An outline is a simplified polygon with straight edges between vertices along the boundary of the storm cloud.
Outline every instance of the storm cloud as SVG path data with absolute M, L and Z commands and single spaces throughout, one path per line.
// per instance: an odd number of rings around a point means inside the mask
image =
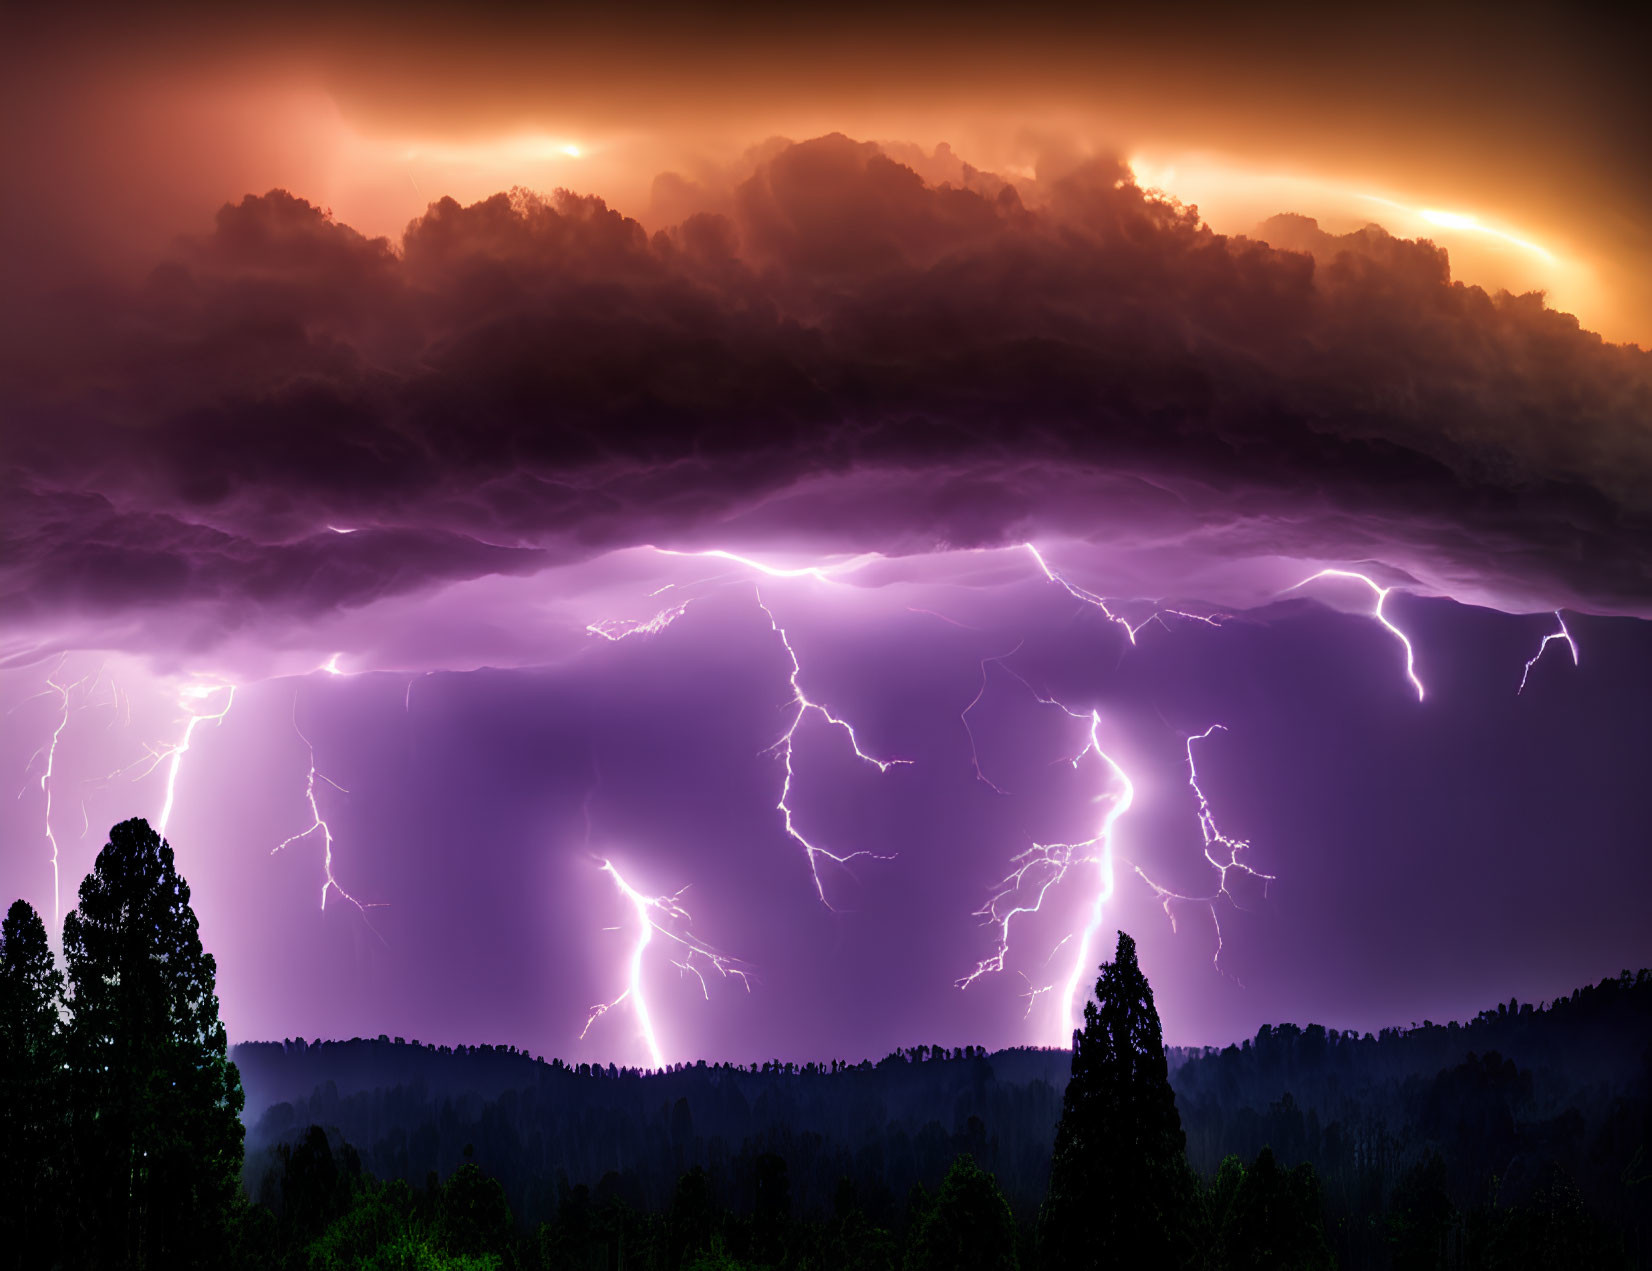
M 932 182 L 876 145 L 835 135 L 758 150 L 750 174 L 726 191 L 664 182 L 681 222 L 654 235 L 592 195 L 504 193 L 470 206 L 435 201 L 397 243 L 364 237 L 295 194 L 277 190 L 222 208 L 212 234 L 182 243 L 138 285 L 82 285 L 8 319 L 0 366 L 0 652 L 17 659 L 53 646 L 153 647 L 154 612 L 188 613 L 174 641 L 194 647 L 468 579 L 523 574 L 639 544 L 915 553 L 1053 538 L 1092 543 L 1103 571 L 1128 548 L 1151 553 L 1157 578 L 1130 583 L 1235 606 L 1259 597 L 1211 566 L 1271 558 L 1376 561 L 1418 588 L 1518 610 L 1560 607 L 1652 615 L 1652 354 L 1604 342 L 1534 295 L 1496 295 L 1453 281 L 1444 251 L 1373 227 L 1338 237 L 1286 215 L 1245 238 L 1214 234 L 1192 209 L 1140 190 L 1120 161 L 1093 158 L 1044 179 L 1009 182 L 941 155 L 957 179 Z

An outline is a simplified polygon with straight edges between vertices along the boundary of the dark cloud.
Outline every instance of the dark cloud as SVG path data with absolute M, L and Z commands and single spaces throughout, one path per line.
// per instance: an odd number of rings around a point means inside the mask
M 503 194 L 469 207 L 438 201 L 396 243 L 366 238 L 281 190 L 224 208 L 211 235 L 184 244 L 138 288 L 84 288 L 8 318 L 1 363 L 0 606 L 12 624 L 113 619 L 164 606 L 194 605 L 203 633 L 353 606 L 461 577 L 518 572 L 640 542 L 708 542 L 731 526 L 811 546 L 899 551 L 990 545 L 1046 533 L 1105 542 L 1130 532 L 1201 555 L 1380 559 L 1438 589 L 1525 605 L 1652 613 L 1652 354 L 1606 344 L 1533 296 L 1495 296 L 1452 281 L 1444 252 L 1373 228 L 1335 238 L 1300 217 L 1270 221 L 1260 241 L 1212 234 L 1192 210 L 1144 196 L 1117 161 L 1091 160 L 1020 191 L 950 155 L 908 156 L 937 183 L 880 147 L 835 136 L 759 151 L 754 172 L 730 192 L 669 178 L 655 189 L 683 218 L 654 237 L 592 196 Z

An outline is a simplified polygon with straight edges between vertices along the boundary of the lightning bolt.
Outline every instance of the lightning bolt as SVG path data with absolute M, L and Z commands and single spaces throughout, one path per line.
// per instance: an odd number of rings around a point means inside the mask
M 827 584 L 836 584 L 835 575 L 856 571 L 883 557 L 876 553 L 864 553 L 833 564 L 792 567 L 775 566 L 724 549 L 713 549 L 689 552 L 656 547 L 654 551 L 667 556 L 704 558 L 725 560 L 772 578 L 789 579 L 808 577 Z
M 1091 711 L 1087 745 L 1072 761 L 1075 770 L 1086 755 L 1093 753 L 1122 788 L 1119 792 L 1100 795 L 1096 798 L 1109 804 L 1092 839 L 1073 845 L 1061 845 L 1077 863 L 1094 864 L 1098 873 L 1098 885 L 1090 906 L 1090 916 L 1079 937 L 1077 954 L 1058 1004 L 1062 1040 L 1067 1041 L 1076 1022 L 1075 1011 L 1081 980 L 1090 967 L 1090 951 L 1094 936 L 1101 924 L 1106 903 L 1112 898 L 1115 886 L 1113 863 L 1113 827 L 1118 820 L 1134 803 L 1134 785 L 1119 764 L 1101 748 L 1098 733 L 1100 725 L 1099 712 Z
M 53 781 L 58 746 L 71 716 L 71 692 L 85 684 L 87 677 L 72 681 L 59 683 L 64 659 L 60 659 L 58 665 L 46 678 L 46 688 L 23 700 L 28 701 L 55 694 L 59 700 L 60 713 L 58 721 L 47 741 L 32 755 L 26 768 L 31 768 L 43 755 L 45 760 L 38 783 L 43 799 L 43 817 L 44 835 L 50 849 L 50 859 L 53 876 L 53 901 L 52 918 L 55 923 L 61 911 L 59 846 L 52 825 L 53 799 Z M 27 787 L 26 783 L 17 796 L 21 798 Z M 12 713 L 21 706 L 21 701 Z
M 198 684 L 187 686 L 181 691 L 180 704 L 188 715 L 183 734 L 177 744 L 156 755 L 157 764 L 163 757 L 169 759 L 163 804 L 156 827 L 157 833 L 164 837 L 175 801 L 177 779 L 184 755 L 188 752 L 195 729 L 206 719 L 220 724 L 233 704 L 235 685 L 210 686 Z M 203 702 L 217 692 L 223 692 L 225 697 L 222 707 L 215 712 L 191 710 L 192 703 Z
M 738 978 L 749 993 L 749 974 L 731 957 L 717 951 L 693 934 L 690 916 L 680 901 L 687 887 L 667 896 L 646 896 L 625 880 L 611 860 L 602 860 L 601 867 L 632 906 L 637 922 L 637 936 L 630 955 L 625 989 L 613 1000 L 594 1006 L 579 1036 L 583 1041 L 593 1024 L 609 1011 L 629 1000 L 655 1069 L 664 1068 L 666 1063 L 644 990 L 643 973 L 645 954 L 656 933 L 680 946 L 684 960 L 667 959 L 681 971 L 695 975 L 706 999 L 710 1000 L 706 982 L 694 959 L 698 956 L 722 976 Z
M 1062 575 L 1053 570 L 1037 547 L 1029 542 L 1022 545 L 1032 557 L 1047 579 L 1061 586 L 1076 599 L 1099 610 L 1107 620 L 1118 624 L 1124 631 L 1130 644 L 1136 644 L 1136 632 L 1126 620 L 1114 612 L 1102 597 L 1070 582 Z
M 607 619 L 588 624 L 585 630 L 614 644 L 629 637 L 654 635 L 664 630 L 684 614 L 692 603 L 691 600 L 659 612 L 647 620 Z
M 1167 629 L 1166 614 L 1214 627 L 1222 626 L 1222 615 L 1198 614 L 1171 608 L 1157 608 L 1139 623 L 1133 625 L 1124 617 L 1111 608 L 1103 597 L 1073 583 L 1050 566 L 1045 557 L 1035 545 L 1029 542 L 1022 544 L 1022 548 L 1030 554 L 1046 578 L 1060 586 L 1076 599 L 1099 610 L 1108 621 L 1115 623 L 1123 629 L 1130 645 L 1135 647 L 1139 633 L 1151 623 L 1156 622 Z
M 1098 881 L 1084 927 L 1059 943 L 1051 958 L 1072 938 L 1078 937 L 1077 960 L 1057 999 L 1063 1031 L 1074 1021 L 1076 997 L 1094 934 L 1115 888 L 1113 827 L 1134 800 L 1134 787 L 1124 769 L 1100 746 L 1098 712 L 1081 713 L 1038 693 L 1018 675 L 1037 700 L 1087 724 L 1085 745 L 1071 761 L 1075 769 L 1092 759 L 1106 782 L 1096 801 L 1108 804 L 1095 835 L 1080 842 L 1035 844 L 1011 859 L 1011 871 L 1000 881 L 977 916 L 996 930 L 994 950 L 957 984 L 963 988 L 984 974 L 1004 971 L 1017 917 L 1040 910 L 1051 889 L 1066 880 L 1079 867 L 1094 866 Z M 843 732 L 857 758 L 884 771 L 902 760 L 885 760 L 862 749 L 852 725 L 809 697 L 801 685 L 802 665 L 790 636 L 758 591 L 757 601 L 790 660 L 791 719 L 773 747 L 782 756 L 783 776 L 778 805 L 786 833 L 805 854 L 818 899 L 831 909 L 821 872 L 822 859 L 844 866 L 858 857 L 890 859 L 869 851 L 838 853 L 816 844 L 799 828 L 791 799 L 795 779 L 794 746 L 797 733 L 812 712 Z M 1021 544 L 1046 578 L 1120 627 L 1133 648 L 1142 629 L 1154 621 L 1169 629 L 1169 616 L 1220 627 L 1222 616 L 1160 607 L 1134 625 L 1100 595 L 1075 584 L 1056 570 L 1034 543 Z M 807 577 L 826 585 L 840 585 L 837 577 L 880 557 L 868 554 L 835 564 L 779 567 L 721 549 L 688 553 L 656 548 L 661 554 L 725 560 L 768 577 L 791 579 Z M 1219 887 L 1207 904 L 1226 894 L 1228 870 L 1236 869 L 1267 879 L 1237 859 L 1247 844 L 1221 836 L 1197 782 L 1190 739 L 1188 748 L 1191 782 L 1197 800 L 1206 857 L 1218 871 Z M 694 601 L 690 597 L 645 619 L 610 619 L 588 624 L 587 631 L 610 642 L 660 633 L 682 616 Z M 990 665 L 1012 655 L 1014 651 L 981 661 L 981 680 L 975 695 L 959 715 L 970 742 L 972 768 L 977 778 L 999 794 L 1006 793 L 984 773 L 969 716 L 987 691 Z M 1029 979 L 1029 1014 L 1043 994 L 1057 992 L 1056 985 L 1033 986 Z M 1167 892 L 1132 865 L 1163 902 L 1174 923 Z M 669 583 L 648 594 L 658 596 L 674 588 Z M 595 1009 L 592 1020 L 622 999 Z
M 1087 724 L 1083 746 L 1069 761 L 1075 770 L 1092 755 L 1106 783 L 1093 801 L 1107 805 L 1093 836 L 1077 842 L 1035 843 L 1011 859 L 1012 869 L 997 885 L 976 916 L 995 929 L 995 950 L 956 984 L 963 989 L 985 974 L 1003 971 L 1010 948 L 1013 923 L 1018 916 L 1040 911 L 1049 892 L 1082 866 L 1094 866 L 1097 881 L 1084 926 L 1058 944 L 1051 957 L 1076 934 L 1078 945 L 1075 961 L 1057 1000 L 1058 1039 L 1064 1045 L 1074 1021 L 1080 982 L 1086 969 L 1092 940 L 1115 889 L 1114 827 L 1135 801 L 1134 785 L 1124 770 L 1101 746 L 1099 711 L 1079 712 L 1030 688 L 1037 700 Z M 1054 985 L 1035 986 L 1029 981 L 1028 1015 L 1043 994 L 1056 991 Z
M 309 760 L 304 796 L 312 817 L 310 825 L 274 846 L 269 854 L 275 855 L 290 845 L 320 833 L 322 842 L 324 879 L 320 894 L 320 908 L 325 911 L 329 891 L 333 891 L 357 909 L 369 929 L 383 941 L 383 937 L 373 925 L 367 914 L 368 908 L 381 906 L 364 904 L 339 884 L 333 872 L 333 836 L 329 824 L 321 814 L 316 796 L 316 783 L 318 778 L 343 793 L 348 793 L 347 789 L 317 771 L 313 745 L 297 724 L 295 694 L 294 705 L 294 729 L 307 749 Z
M 795 774 L 793 761 L 795 736 L 811 711 L 846 735 L 854 755 L 884 773 L 892 766 L 910 764 L 909 760 L 878 758 L 862 750 L 851 724 L 807 696 L 800 683 L 801 665 L 786 631 L 758 593 L 757 604 L 767 617 L 788 657 L 791 667 L 789 682 L 793 695 L 791 705 L 794 709 L 791 722 L 771 749 L 779 752 L 783 758 L 784 778 L 776 809 L 782 813 L 785 832 L 805 851 L 818 899 L 829 908 L 834 908 L 827 899 L 819 868 L 822 857 L 842 866 L 857 858 L 888 860 L 894 858 L 862 850 L 840 855 L 811 842 L 797 827 L 793 810 L 789 802 Z
M 1193 743 L 1207 740 L 1217 732 L 1227 732 L 1225 725 L 1213 724 L 1202 733 L 1188 737 L 1185 747 L 1188 770 L 1188 783 L 1197 801 L 1197 817 L 1204 843 L 1204 856 L 1217 872 L 1218 886 L 1216 892 L 1208 896 L 1188 896 L 1162 886 L 1149 877 L 1139 865 L 1132 864 L 1133 870 L 1158 897 L 1174 931 L 1177 922 L 1171 906 L 1173 901 L 1195 901 L 1208 905 L 1217 936 L 1217 946 L 1212 959 L 1213 965 L 1220 973 L 1223 933 L 1215 902 L 1224 897 L 1237 908 L 1242 908 L 1228 888 L 1228 873 L 1235 870 L 1261 882 L 1266 897 L 1268 883 L 1275 881 L 1275 876 L 1254 869 L 1239 859 L 1240 854 L 1250 848 L 1249 840 L 1229 838 L 1218 827 L 1208 800 L 1199 783 Z
M 1022 647 L 1025 641 L 1018 641 L 1014 648 L 1003 654 L 982 659 L 980 664 L 981 678 L 976 694 L 960 713 L 959 717 L 970 745 L 972 770 L 976 778 L 1001 796 L 1008 793 L 987 777 L 981 766 L 976 738 L 968 717 L 981 701 L 988 687 L 988 666 L 994 664 L 1003 665 L 1004 661 Z
M 167 764 L 162 808 L 155 825 L 156 832 L 164 837 L 175 802 L 177 782 L 184 756 L 190 749 L 195 730 L 203 722 L 221 723 L 233 705 L 236 686 L 228 683 L 208 683 L 197 681 L 179 689 L 178 705 L 184 716 L 183 732 L 177 741 L 169 744 L 149 743 L 144 746 L 145 757 L 110 774 L 108 779 L 134 772 L 133 781 L 147 777 L 163 764 Z M 224 694 L 222 704 L 215 710 L 205 706 L 216 694 Z
M 1394 587 L 1383 587 L 1367 576 L 1358 572 L 1327 567 L 1286 589 L 1286 591 L 1295 590 L 1321 578 L 1330 577 L 1353 579 L 1365 584 L 1376 596 L 1376 605 L 1371 615 L 1399 641 L 1405 652 L 1406 676 L 1416 692 L 1420 703 L 1425 697 L 1424 686 L 1416 674 L 1414 649 L 1409 639 L 1386 615 L 1383 608 Z
M 963 989 L 985 974 L 1004 972 L 1012 941 L 1012 927 L 1019 916 L 1039 912 L 1051 890 L 1064 882 L 1077 865 L 1095 865 L 1099 874 L 1087 926 L 1062 938 L 1045 960 L 1046 967 L 1075 936 L 1079 941 L 1077 960 L 1058 1000 L 1063 1042 L 1066 1028 L 1076 1020 L 1078 992 L 1103 911 L 1114 892 L 1114 825 L 1134 802 L 1134 785 L 1121 766 L 1100 746 L 1100 712 L 1081 713 L 1038 691 L 1003 661 L 1015 651 L 982 660 L 983 683 L 961 716 L 968 731 L 968 715 L 985 695 L 987 666 L 995 663 L 1025 686 L 1035 699 L 1089 725 L 1084 746 L 1070 761 L 1075 768 L 1089 755 L 1097 757 L 1109 784 L 1095 801 L 1109 804 L 1094 837 L 1077 843 L 1034 844 L 1011 859 L 1012 870 L 995 885 L 985 904 L 974 915 L 994 930 L 994 949 L 955 985 Z M 1194 795 L 1205 858 L 1217 872 L 1218 888 L 1209 896 L 1184 896 L 1158 884 L 1133 862 L 1126 862 L 1159 899 L 1176 931 L 1172 901 L 1197 901 L 1209 907 L 1218 937 L 1212 964 L 1220 971 L 1223 939 L 1216 903 L 1221 897 L 1240 908 L 1228 885 L 1229 872 L 1236 871 L 1262 882 L 1264 890 L 1276 877 L 1253 868 L 1239 858 L 1251 843 L 1222 833 L 1199 781 L 1193 745 L 1228 729 L 1215 723 L 1199 734 L 1188 737 L 1185 743 L 1189 786 Z M 1029 987 L 1027 1017 L 1043 994 L 1056 991 L 1053 984 L 1037 985 L 1018 971 Z M 996 791 L 1003 792 L 978 769 L 977 776 Z
M 660 555 L 680 558 L 711 559 L 725 561 L 762 576 L 783 580 L 807 578 L 829 585 L 838 585 L 835 575 L 852 572 L 882 557 L 875 553 L 866 553 L 830 564 L 789 567 L 776 566 L 724 549 L 684 551 L 656 546 L 650 549 Z M 586 624 L 586 632 L 614 643 L 635 636 L 650 636 L 665 630 L 688 610 L 696 598 L 692 597 L 644 619 L 616 618 L 605 619 Z M 729 571 L 683 584 L 667 583 L 647 593 L 650 598 L 671 590 L 694 587 L 717 582 L 729 576 Z
M 1559 625 L 1559 630 L 1544 637 L 1533 657 L 1526 662 L 1517 691 L 1517 695 L 1522 694 L 1532 670 L 1541 658 L 1551 642 L 1561 640 L 1566 643 L 1570 651 L 1574 666 L 1579 665 L 1579 647 L 1567 627 L 1562 612 L 1556 609 L 1555 616 Z
M 754 592 L 758 606 L 767 618 L 790 664 L 791 720 L 770 750 L 780 753 L 784 773 L 776 810 L 781 813 L 786 834 L 803 850 L 818 899 L 829 909 L 835 908 L 828 899 L 820 870 L 823 859 L 844 867 L 857 858 L 888 860 L 893 857 L 864 850 L 838 854 L 812 841 L 799 829 L 790 800 L 795 777 L 794 744 L 799 729 L 812 712 L 845 734 L 856 757 L 885 773 L 892 766 L 910 764 L 910 760 L 878 758 L 862 749 L 851 724 L 808 696 L 801 684 L 802 667 L 790 637 L 758 590 Z M 839 586 L 834 575 L 852 572 L 881 557 L 871 552 L 832 564 L 780 568 L 724 549 L 687 552 L 655 547 L 660 555 L 724 560 L 765 576 L 786 580 L 808 578 L 827 585 Z M 692 597 L 644 619 L 605 619 L 588 624 L 586 630 L 612 644 L 632 637 L 654 635 L 666 629 L 686 612 L 696 598 Z M 649 594 L 658 595 L 672 587 L 669 583 Z

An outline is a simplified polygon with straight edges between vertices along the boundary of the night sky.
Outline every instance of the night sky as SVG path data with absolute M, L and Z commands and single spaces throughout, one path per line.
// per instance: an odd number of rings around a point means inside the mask
M 1652 300 L 1646 110 L 1625 32 L 1525 8 L 1488 31 L 1482 15 L 1388 14 L 1380 31 L 1275 12 L 1161 28 L 1142 18 L 846 13 L 835 19 L 620 9 L 612 19 L 350 10 L 227 19 L 185 9 L 142 24 L 89 10 L 27 21 L 3 80 L 9 196 L 0 220 L 0 758 L 0 892 L 35 904 L 54 938 L 110 823 L 137 814 L 165 827 L 201 918 L 231 1038 L 401 1036 L 628 1063 L 877 1056 L 900 1044 L 1060 1045 L 1116 928 L 1135 934 L 1172 1044 L 1224 1044 L 1281 1019 L 1365 1030 L 1546 997 L 1652 959 L 1644 731 L 1652 692 Z

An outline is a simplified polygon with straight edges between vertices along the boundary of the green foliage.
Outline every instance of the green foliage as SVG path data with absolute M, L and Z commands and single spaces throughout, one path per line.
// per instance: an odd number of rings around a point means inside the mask
M 1548 1271 L 1561 1267 L 1589 1268 L 1593 1271 L 1616 1271 L 1629 1265 L 1621 1238 L 1608 1230 L 1588 1209 L 1574 1180 L 1562 1170 L 1551 1169 L 1533 1195 L 1524 1203 L 1509 1209 L 1494 1207 L 1479 1215 L 1476 1263 L 1490 1271 Z
M 456 1251 L 417 1218 L 413 1193 L 404 1181 L 366 1186 L 354 1196 L 353 1203 L 309 1247 L 305 1264 L 309 1271 L 497 1271 L 502 1261 L 497 1253 Z
M 65 921 L 64 948 L 73 994 L 67 1051 L 71 1073 L 72 1139 L 80 1168 L 78 1212 L 85 1261 L 110 1269 L 221 1267 L 238 1198 L 243 1136 L 239 1115 L 244 1101 L 238 1073 L 229 1060 L 215 992 L 215 961 L 202 948 L 186 882 L 176 872 L 171 848 L 141 819 L 116 825 L 80 890 L 80 906 Z
M 0 1259 L 6 1266 L 31 1267 L 47 1263 L 63 1198 L 66 1162 L 61 1150 L 65 1117 L 62 1019 L 64 978 L 56 967 L 41 918 L 25 901 L 14 902 L 0 927 L 0 1146 Z
M 484 1174 L 474 1162 L 467 1161 L 447 1181 L 441 1190 L 437 1229 L 442 1246 L 456 1254 L 475 1255 L 502 1248 L 511 1240 L 513 1221 L 503 1188 L 497 1180 Z
M 1279 1167 L 1270 1148 L 1264 1147 L 1253 1165 L 1247 1168 L 1234 1155 L 1226 1158 L 1205 1197 L 1205 1246 L 1202 1264 L 1214 1271 L 1328 1271 L 1335 1264 L 1325 1237 L 1319 1184 L 1311 1166 L 1303 1163 L 1288 1171 Z
M 1101 965 L 1095 1000 L 1085 1003 L 1084 1028 L 1075 1032 L 1071 1074 L 1056 1135 L 1048 1193 L 1039 1216 L 1039 1244 L 1044 1265 L 1068 1271 L 1107 1265 L 1173 1267 L 1190 1261 L 1189 1224 L 1195 1185 L 1185 1157 L 1185 1139 L 1170 1083 L 1160 1024 L 1150 986 L 1138 965 L 1134 940 L 1120 931 L 1115 961 Z
M 737 1261 L 722 1251 L 705 1253 L 686 1266 L 686 1271 L 755 1271 L 748 1264 Z
M 1017 1271 L 1016 1227 L 1009 1206 L 993 1177 L 980 1170 L 970 1155 L 964 1154 L 955 1161 L 930 1208 L 925 1212 L 910 1241 L 904 1271 Z

